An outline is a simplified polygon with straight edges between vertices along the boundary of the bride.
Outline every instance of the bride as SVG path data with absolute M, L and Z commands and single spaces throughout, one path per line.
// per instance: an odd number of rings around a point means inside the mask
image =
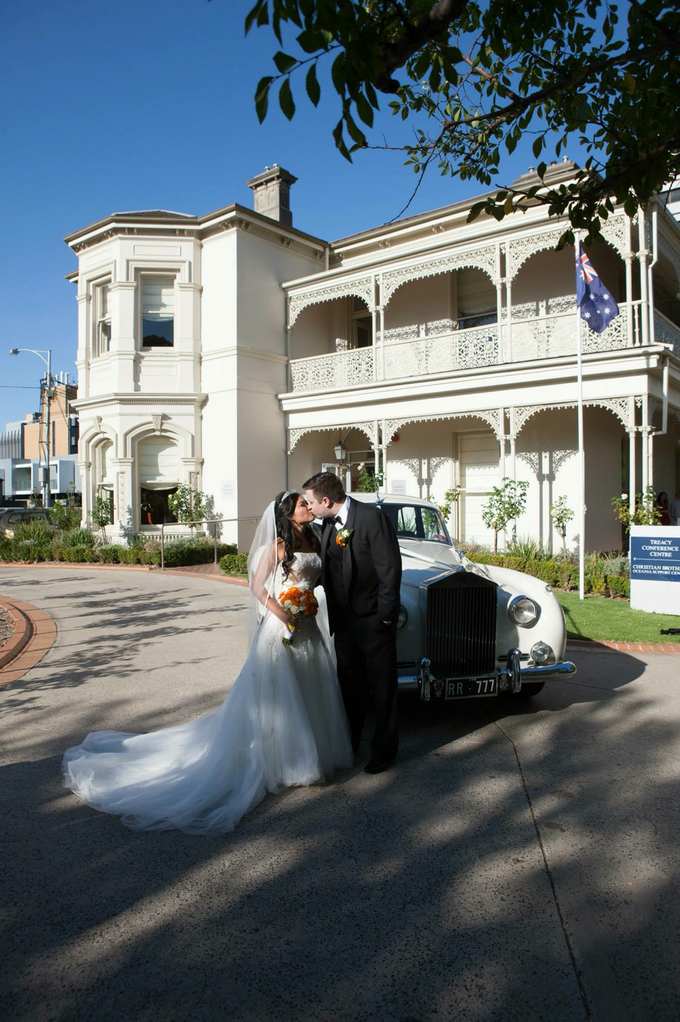
M 280 494 L 267 508 L 258 527 L 248 560 L 253 632 L 250 648 L 241 672 L 219 708 L 189 723 L 145 734 L 105 731 L 89 733 L 81 745 L 69 749 L 62 760 L 63 783 L 95 809 L 120 816 L 126 827 L 143 830 L 177 829 L 193 834 L 231 832 L 243 815 L 281 786 L 308 785 L 322 780 L 336 769 L 352 766 L 353 756 L 347 722 L 332 655 L 324 607 L 315 618 L 314 589 L 322 572 L 318 540 L 310 525 L 314 517 L 303 496 L 289 492 Z

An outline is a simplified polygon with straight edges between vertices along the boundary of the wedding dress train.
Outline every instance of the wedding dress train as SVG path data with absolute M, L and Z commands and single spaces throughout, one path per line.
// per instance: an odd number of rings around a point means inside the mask
M 240 673 L 219 709 L 188 723 L 145 734 L 105 731 L 89 733 L 83 743 L 66 751 L 62 765 L 64 784 L 95 809 L 120 816 L 126 827 L 143 830 L 178 829 L 191 834 L 224 833 L 232 830 L 244 814 L 261 801 L 267 791 L 274 792 L 283 786 L 308 785 L 322 780 L 338 768 L 351 767 L 353 758 L 347 721 L 328 639 L 314 617 L 304 617 L 290 646 L 283 645 L 284 626 L 272 613 L 265 613 Z M 317 553 L 297 553 L 284 584 L 280 565 L 274 576 L 274 593 L 292 585 L 313 590 L 320 576 L 321 560 Z

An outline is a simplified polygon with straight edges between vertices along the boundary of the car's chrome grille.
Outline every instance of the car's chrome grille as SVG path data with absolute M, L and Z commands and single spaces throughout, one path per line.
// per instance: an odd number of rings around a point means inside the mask
M 432 674 L 436 677 L 471 677 L 492 673 L 495 668 L 495 651 L 497 588 L 495 583 L 471 573 L 460 571 L 431 581 L 427 586 L 427 655 L 430 660 Z

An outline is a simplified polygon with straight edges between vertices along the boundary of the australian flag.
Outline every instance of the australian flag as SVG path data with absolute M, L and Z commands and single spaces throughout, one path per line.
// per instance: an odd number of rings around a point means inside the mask
M 579 253 L 576 259 L 576 289 L 577 307 L 582 318 L 593 331 L 599 333 L 603 332 L 609 324 L 619 313 L 619 307 L 602 282 L 583 249 L 579 244 Z

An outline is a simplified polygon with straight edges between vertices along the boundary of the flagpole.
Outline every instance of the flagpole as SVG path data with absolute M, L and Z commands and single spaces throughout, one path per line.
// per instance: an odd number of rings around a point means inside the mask
M 579 473 L 580 477 L 579 488 L 579 598 L 583 601 L 585 594 L 585 468 L 583 409 L 582 337 L 582 321 L 580 311 L 577 306 L 577 390 Z M 575 257 L 578 262 L 580 252 L 580 240 L 577 233 L 575 239 Z

